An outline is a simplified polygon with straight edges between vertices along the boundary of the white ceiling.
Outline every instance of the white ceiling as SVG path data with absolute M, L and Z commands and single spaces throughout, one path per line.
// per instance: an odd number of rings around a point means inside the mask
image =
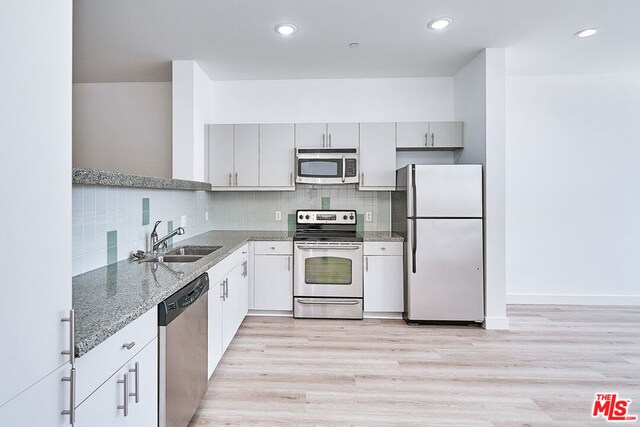
M 174 59 L 194 59 L 215 80 L 451 76 L 485 47 L 508 47 L 508 73 L 513 74 L 631 73 L 640 72 L 640 43 L 634 32 L 640 20 L 640 0 L 107 0 L 74 0 L 74 82 L 153 81 L 171 81 L 170 61 Z M 426 22 L 437 16 L 450 16 L 454 23 L 445 30 L 437 32 L 426 30 Z M 279 22 L 293 22 L 300 28 L 297 34 L 282 38 L 273 29 Z M 579 40 L 571 36 L 579 29 L 597 26 L 602 31 L 592 38 Z M 360 42 L 360 47 L 354 49 L 347 47 L 350 42 Z

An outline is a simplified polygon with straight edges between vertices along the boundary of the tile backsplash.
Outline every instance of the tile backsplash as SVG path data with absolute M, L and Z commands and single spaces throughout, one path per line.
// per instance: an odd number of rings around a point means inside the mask
M 372 221 L 358 225 L 366 231 L 390 231 L 390 192 L 357 191 L 355 185 L 319 186 L 298 185 L 296 191 L 286 192 L 213 192 L 213 225 L 215 229 L 231 230 L 235 229 L 256 230 L 278 230 L 285 231 L 295 227 L 295 219 L 293 215 L 297 209 L 356 209 L 359 215 L 359 220 L 364 217 L 365 212 L 372 212 Z M 279 222 L 275 220 L 275 211 L 280 211 L 283 217 Z
M 201 191 L 166 190 L 84 185 L 73 185 L 72 196 L 73 204 L 72 241 L 73 263 L 73 276 L 128 258 L 136 250 L 148 250 L 148 239 L 156 221 L 163 221 L 158 227 L 158 233 L 160 237 L 168 233 L 174 224 L 179 226 L 181 215 L 187 215 L 186 235 L 176 236 L 171 240 L 177 241 L 194 236 L 212 229 L 213 198 L 212 193 Z M 209 221 L 205 220 L 205 214 L 208 210 Z

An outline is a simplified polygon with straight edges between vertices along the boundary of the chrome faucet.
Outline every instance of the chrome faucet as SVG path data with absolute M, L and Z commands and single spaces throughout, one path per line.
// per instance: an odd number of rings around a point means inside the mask
M 163 248 L 167 248 L 167 241 L 171 238 L 176 235 L 183 235 L 185 232 L 184 228 L 180 227 L 177 228 L 162 238 L 158 238 L 157 227 L 162 221 L 156 221 L 155 225 L 152 232 L 150 236 L 150 253 L 156 254 L 160 245 Z

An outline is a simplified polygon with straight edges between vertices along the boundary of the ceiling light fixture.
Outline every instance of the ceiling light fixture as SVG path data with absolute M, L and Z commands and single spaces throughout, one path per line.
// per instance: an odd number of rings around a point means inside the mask
M 279 24 L 275 27 L 275 31 L 279 34 L 281 35 L 288 36 L 294 34 L 298 29 L 294 24 L 284 23 L 280 24 Z
M 452 23 L 452 19 L 448 17 L 442 17 L 434 19 L 428 23 L 428 28 L 432 30 L 441 30 L 447 27 Z
M 584 38 L 589 37 L 595 35 L 598 31 L 598 29 L 594 28 L 589 28 L 581 30 L 575 33 L 574 36 L 578 38 Z

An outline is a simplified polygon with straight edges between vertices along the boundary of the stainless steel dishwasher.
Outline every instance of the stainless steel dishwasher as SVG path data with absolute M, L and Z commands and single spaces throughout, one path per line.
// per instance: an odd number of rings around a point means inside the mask
M 159 304 L 158 308 L 159 340 L 159 399 L 158 406 L 160 427 L 180 427 L 187 426 L 207 389 L 207 362 L 208 312 L 207 293 L 209 289 L 209 279 L 206 272 Z

